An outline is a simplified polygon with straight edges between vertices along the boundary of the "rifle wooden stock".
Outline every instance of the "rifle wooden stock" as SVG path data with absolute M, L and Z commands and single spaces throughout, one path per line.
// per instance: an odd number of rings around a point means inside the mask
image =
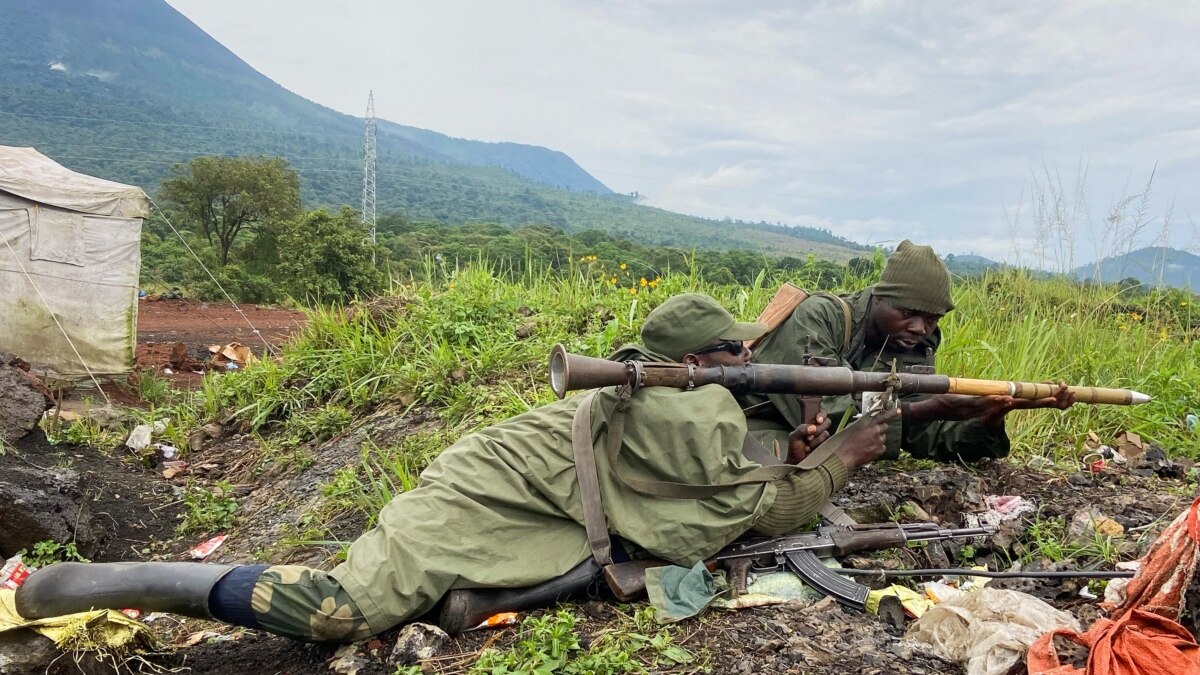
M 893 386 L 897 394 L 935 394 L 1002 395 L 1034 400 L 1052 396 L 1057 389 L 1054 384 L 961 378 L 932 374 L 855 371 L 845 367 L 771 364 L 753 364 L 700 367 L 674 363 L 618 362 L 571 354 L 560 343 L 551 351 L 550 378 L 553 390 L 561 399 L 568 391 L 618 385 L 645 386 L 666 386 L 689 389 L 710 384 L 718 384 L 736 392 L 821 395 L 843 395 L 866 391 L 882 392 Z M 1079 386 L 1068 388 L 1080 403 L 1131 405 L 1149 402 L 1152 397 L 1133 390 Z
M 671 564 L 665 561 L 652 559 L 650 560 L 636 560 L 620 563 L 615 563 L 604 566 L 603 571 L 604 578 L 613 594 L 620 602 L 628 602 L 638 599 L 646 593 L 646 573 L 649 569 Z
M 757 319 L 758 323 L 764 324 L 768 327 L 767 335 L 777 328 L 792 315 L 798 305 L 809 297 L 809 293 L 789 282 L 785 282 L 773 296 Z M 753 347 L 761 338 L 744 341 L 746 347 Z

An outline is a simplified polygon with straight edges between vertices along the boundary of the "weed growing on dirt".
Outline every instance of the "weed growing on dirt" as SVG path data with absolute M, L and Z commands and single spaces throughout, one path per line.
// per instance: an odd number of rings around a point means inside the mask
M 81 555 L 73 541 L 64 544 L 51 540 L 43 540 L 34 543 L 30 549 L 23 549 L 18 552 L 25 564 L 38 568 L 55 563 L 68 561 L 85 562 L 91 561 Z
M 170 399 L 173 390 L 169 381 L 158 376 L 154 370 L 138 370 L 133 378 L 136 392 L 140 399 L 153 406 L 164 404 Z
M 1048 518 L 1034 518 L 1024 536 L 1029 544 L 1022 559 L 1026 563 L 1042 558 L 1055 562 L 1071 559 L 1081 568 L 1089 569 L 1104 566 L 1110 566 L 1123 559 L 1129 558 L 1136 549 L 1122 536 L 1106 535 L 1094 530 L 1076 537 L 1070 537 L 1064 518 Z
M 474 675 L 503 675 L 519 673 L 560 673 L 574 675 L 606 675 L 610 674 L 659 672 L 665 669 L 682 673 L 703 671 L 704 667 L 693 653 L 675 642 L 669 630 L 649 631 L 653 624 L 648 618 L 652 608 L 645 608 L 633 616 L 623 615 L 615 626 L 590 637 L 586 646 L 577 629 L 578 618 L 570 610 L 562 609 L 553 614 L 526 618 L 521 624 L 519 640 L 508 650 L 485 649 L 470 672 Z
M 183 498 L 184 503 L 187 508 L 183 520 L 178 529 L 180 535 L 195 531 L 208 532 L 227 529 L 233 526 L 236 521 L 237 502 L 232 495 L 232 485 L 223 481 L 218 481 L 213 491 L 197 486 L 188 487 Z

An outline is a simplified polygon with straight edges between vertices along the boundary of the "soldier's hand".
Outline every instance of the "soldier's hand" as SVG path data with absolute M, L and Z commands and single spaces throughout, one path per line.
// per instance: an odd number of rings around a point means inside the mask
M 851 469 L 873 462 L 883 455 L 886 449 L 888 422 L 900 415 L 900 408 L 891 408 L 859 419 L 833 437 L 829 442 L 839 444 L 835 452 L 847 467 Z
M 911 408 L 916 409 L 919 405 L 924 409 L 931 409 L 931 414 L 923 415 L 924 419 L 937 420 L 957 420 L 980 419 L 982 423 L 988 426 L 999 424 L 1007 413 L 1016 407 L 1016 399 L 1006 395 L 975 396 L 951 394 L 941 394 L 913 404 Z
M 802 425 L 794 429 L 789 435 L 787 462 L 791 464 L 799 463 L 814 449 L 829 438 L 830 420 L 824 412 L 818 412 L 812 423 Z

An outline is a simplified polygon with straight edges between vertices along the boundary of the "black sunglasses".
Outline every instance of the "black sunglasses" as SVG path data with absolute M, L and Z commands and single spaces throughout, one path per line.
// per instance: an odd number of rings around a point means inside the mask
M 697 355 L 722 351 L 727 351 L 734 356 L 741 355 L 745 348 L 742 341 L 723 341 L 716 344 L 692 352 Z

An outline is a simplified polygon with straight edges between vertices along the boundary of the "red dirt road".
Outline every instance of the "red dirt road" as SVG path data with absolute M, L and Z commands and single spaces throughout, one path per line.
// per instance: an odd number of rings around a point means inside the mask
M 231 304 L 207 303 L 191 300 L 159 300 L 139 302 L 137 331 L 139 343 L 163 343 L 184 342 L 191 349 L 198 346 L 239 342 L 257 351 L 263 348 L 262 338 L 274 345 L 280 344 L 307 321 L 303 312 L 285 309 L 260 307 L 253 305 L 239 305 L 240 313 Z M 254 334 L 256 328 L 261 334 Z
M 156 370 L 165 375 L 178 387 L 189 388 L 200 380 L 199 371 L 203 371 L 212 355 L 208 349 L 209 345 L 225 345 L 236 342 L 247 346 L 256 354 L 261 355 L 268 351 L 264 340 L 274 346 L 280 345 L 307 321 L 304 313 L 299 311 L 239 304 L 237 309 L 229 303 L 206 303 L 193 300 L 142 300 L 138 308 L 138 341 L 136 360 L 139 369 Z

